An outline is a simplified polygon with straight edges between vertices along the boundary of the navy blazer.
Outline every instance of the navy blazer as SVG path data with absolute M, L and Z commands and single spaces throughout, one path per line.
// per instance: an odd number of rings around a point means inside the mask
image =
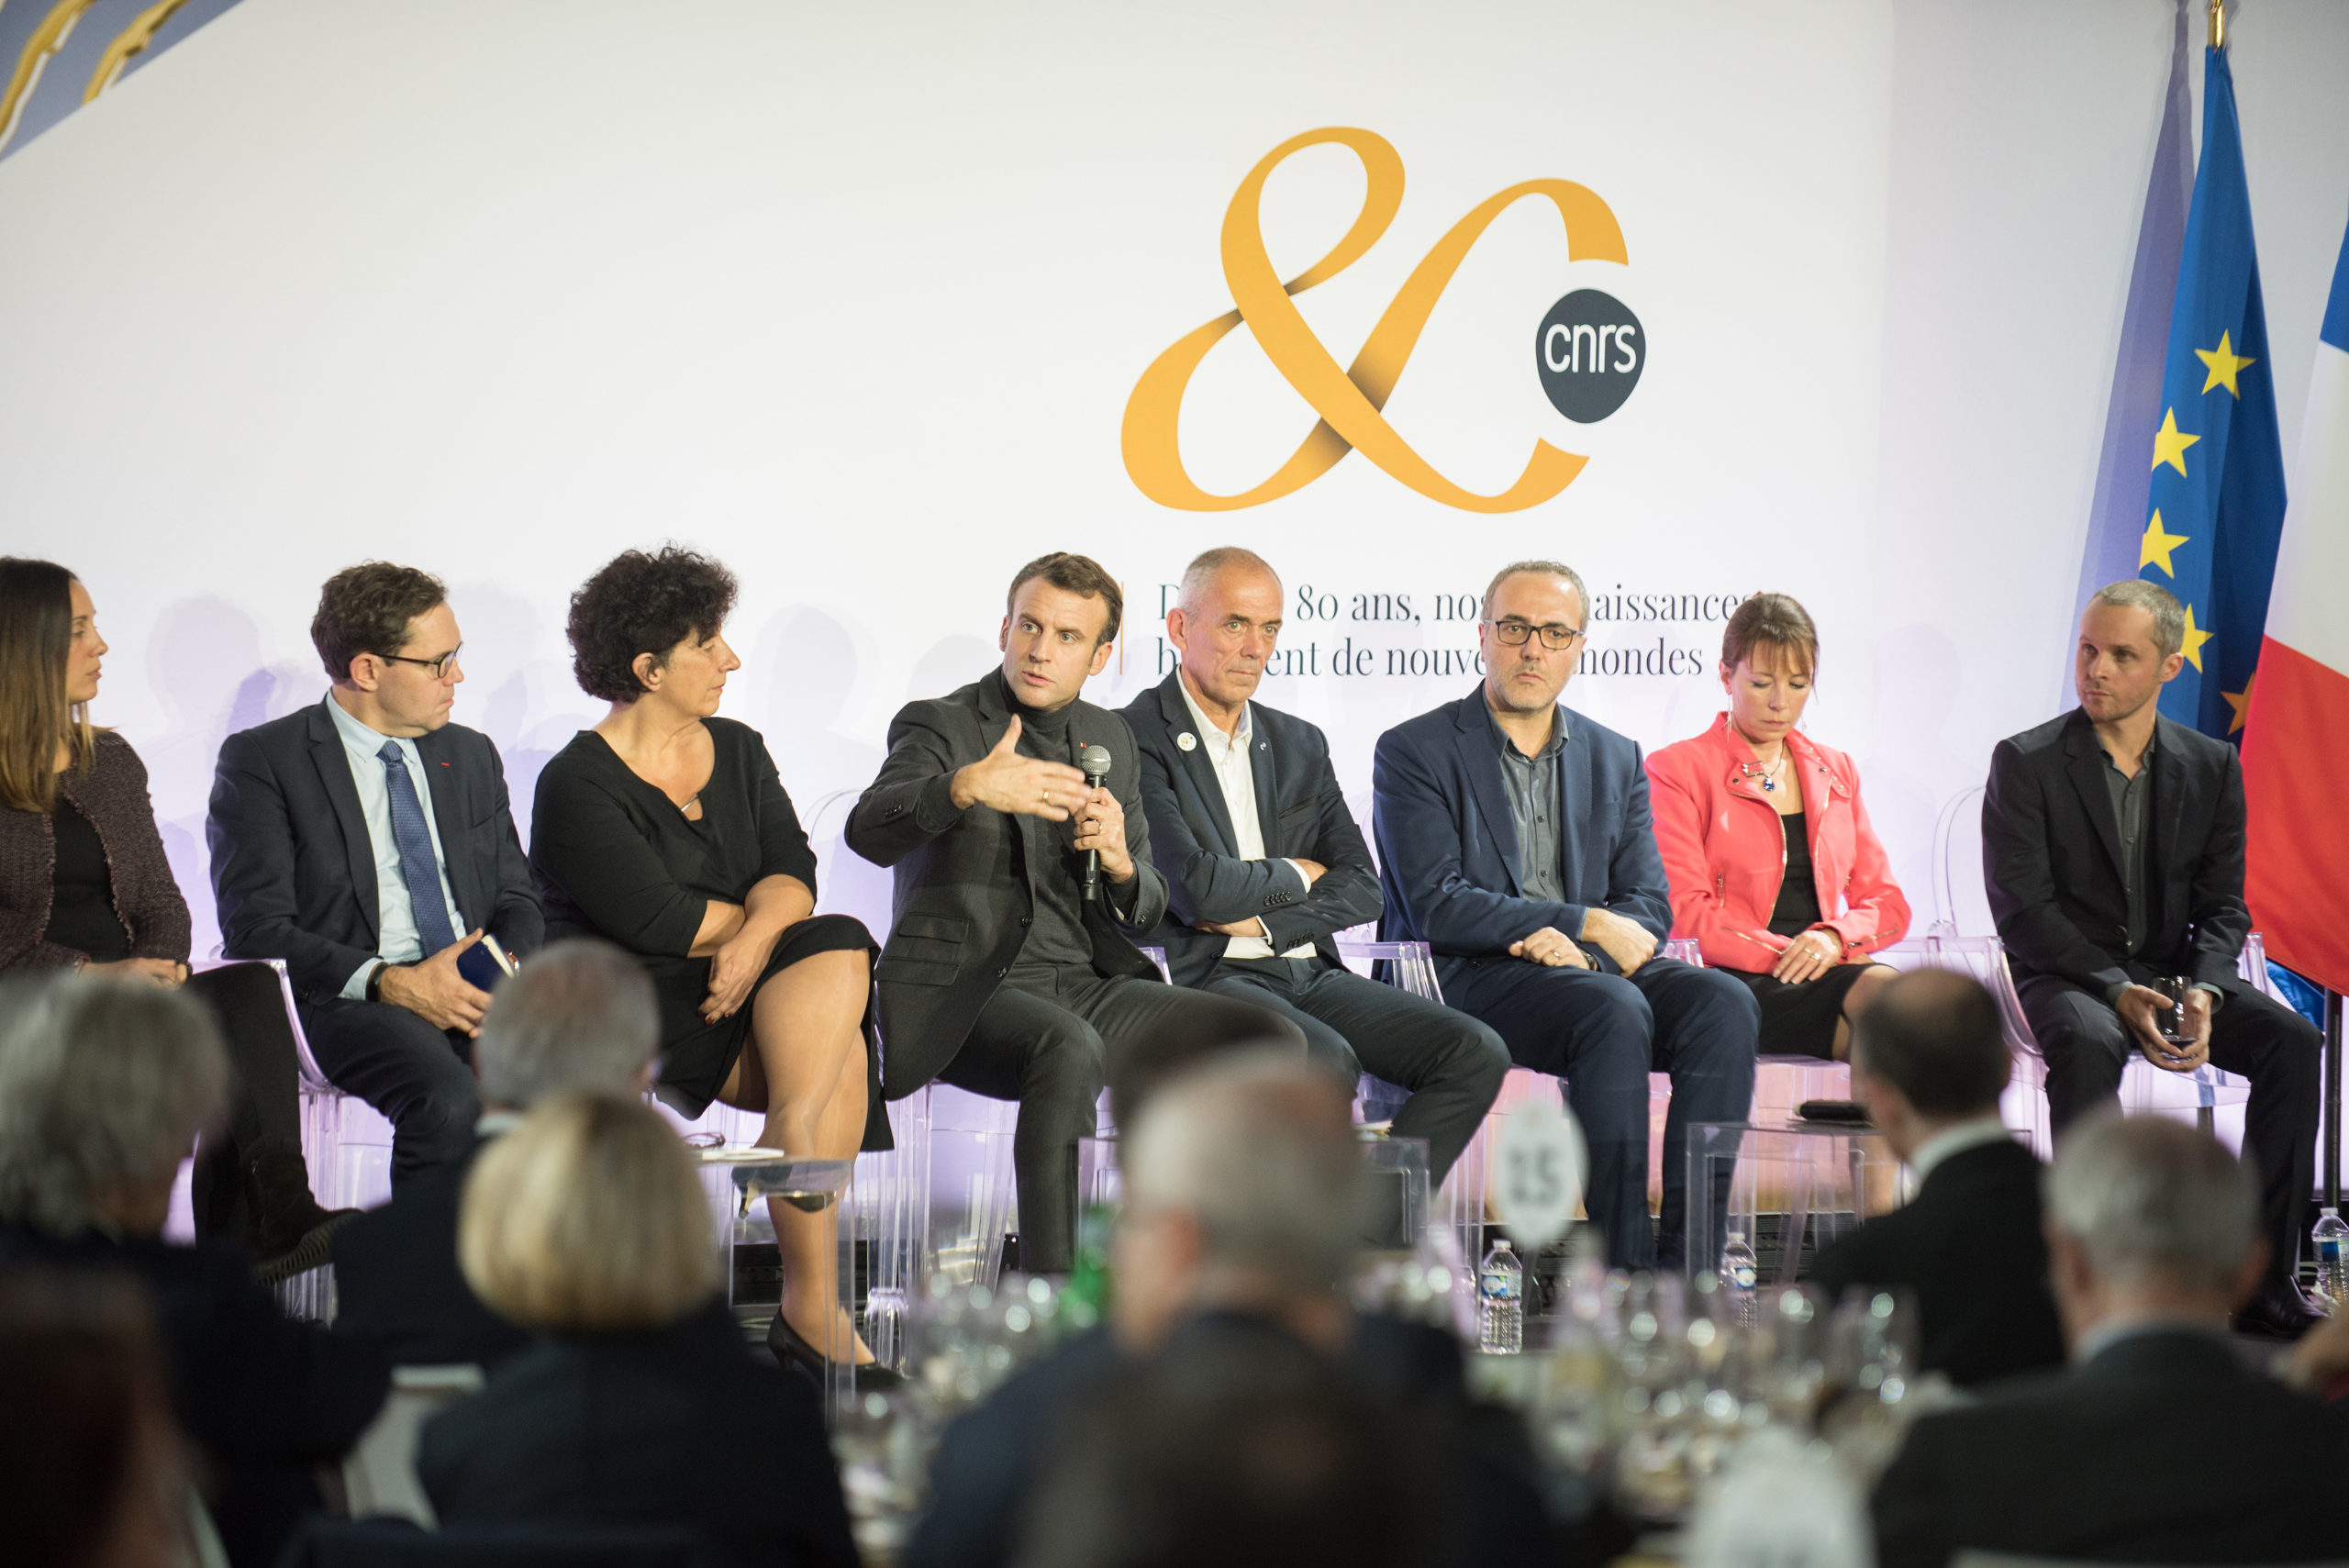
M 379 946 L 379 900 L 374 853 L 341 737 L 321 703 L 227 738 L 219 752 L 207 821 L 211 870 L 225 955 L 238 960 L 284 958 L 297 995 L 307 1002 L 333 998 Z M 451 890 L 466 929 L 483 928 L 518 956 L 540 947 L 545 931 L 530 868 L 516 832 L 500 758 L 488 737 L 453 723 L 415 740 L 429 777 L 431 806 Z
M 1375 748 L 1374 826 L 1386 906 L 1381 933 L 1390 940 L 1426 940 L 1438 959 L 1439 979 L 1449 985 L 1464 959 L 1505 956 L 1510 945 L 1545 926 L 1575 939 L 1589 907 L 1602 907 L 1639 924 L 1663 940 L 1672 925 L 1668 884 L 1653 832 L 1647 776 L 1637 743 L 1561 705 L 1568 737 L 1561 756 L 1561 881 L 1570 901 L 1555 903 L 1522 896 L 1518 877 L 1519 846 L 1508 801 L 1497 732 L 1480 685 L 1466 696 L 1386 730 Z M 1582 943 L 1598 970 L 1620 973 L 1600 949 Z
M 1223 794 L 1204 746 L 1182 747 L 1181 738 L 1197 739 L 1177 673 L 1122 709 L 1141 752 L 1142 800 L 1148 819 L 1153 857 L 1168 880 L 1168 914 L 1149 939 L 1164 946 L 1174 981 L 1190 986 L 1205 981 L 1230 939 L 1195 929 L 1197 922 L 1232 923 L 1260 918 L 1276 953 L 1309 940 L 1329 962 L 1338 963 L 1333 933 L 1376 918 L 1382 906 L 1376 869 L 1337 782 L 1323 732 L 1306 721 L 1253 702 L 1251 770 L 1265 860 L 1241 860 Z M 1312 860 L 1327 869 L 1308 891 L 1297 873 L 1281 859 Z
M 403 1184 L 389 1204 L 361 1215 L 336 1229 L 330 1244 L 338 1299 L 336 1332 L 371 1341 L 395 1365 L 476 1364 L 493 1368 L 530 1345 L 531 1336 L 483 1304 L 464 1278 L 457 1260 L 457 1235 L 463 1186 L 486 1140 L 479 1140 L 461 1157 L 419 1173 Z

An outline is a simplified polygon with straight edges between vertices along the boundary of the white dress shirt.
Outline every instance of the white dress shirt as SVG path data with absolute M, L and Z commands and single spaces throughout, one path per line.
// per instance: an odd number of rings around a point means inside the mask
M 1995 1114 L 1954 1124 L 1925 1141 L 1914 1151 L 1909 1163 L 1918 1184 L 1921 1185 L 1934 1169 L 1953 1156 L 1980 1147 L 2012 1140 L 2013 1134 Z
M 1233 732 L 1228 735 L 1207 717 L 1178 673 L 1177 684 L 1196 728 L 1197 740 L 1216 777 L 1232 823 L 1235 851 L 1240 859 L 1253 862 L 1267 861 L 1252 779 L 1252 704 L 1244 704 Z M 1229 939 L 1224 956 L 1232 959 L 1259 959 L 1275 956 L 1270 942 L 1263 937 L 1235 936 Z M 1310 958 L 1318 951 L 1308 941 L 1277 955 L 1284 958 Z M 1303 870 L 1292 861 L 1279 862 L 1298 878 L 1301 890 L 1311 885 Z
M 446 873 L 445 854 L 439 836 L 427 771 L 414 740 L 384 736 L 349 714 L 329 692 L 324 706 L 341 740 L 371 842 L 377 883 L 379 943 L 376 957 L 358 966 L 340 993 L 345 999 L 364 1000 L 368 978 L 379 961 L 395 964 L 415 962 L 425 956 L 403 872 L 398 845 L 393 830 L 384 764 L 378 754 L 386 739 L 398 746 L 421 807 L 433 849 L 440 886 L 447 909 L 451 929 L 462 937 L 469 929 L 456 906 Z

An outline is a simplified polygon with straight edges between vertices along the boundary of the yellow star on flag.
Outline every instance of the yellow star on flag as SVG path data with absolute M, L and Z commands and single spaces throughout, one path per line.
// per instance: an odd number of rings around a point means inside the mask
M 2155 563 L 2167 574 L 2175 578 L 2175 571 L 2171 557 L 2171 550 L 2189 540 L 2188 537 L 2171 534 L 2165 531 L 2160 513 L 2156 508 L 2141 539 L 2140 568 Z
M 2176 427 L 2174 410 L 2165 409 L 2163 427 L 2155 435 L 2154 458 L 2151 467 L 2156 469 L 2165 462 L 2170 463 L 2183 478 L 2188 474 L 2183 458 L 2186 449 L 2201 439 L 2196 435 L 2182 433 Z
M 2215 386 L 2222 385 L 2233 395 L 2240 396 L 2236 377 L 2243 369 L 2257 361 L 2254 358 L 2233 355 L 2231 349 L 2230 333 L 2222 331 L 2221 342 L 2215 351 L 2193 350 L 2206 366 L 2207 373 L 2202 392 L 2206 394 Z
M 2195 622 L 2193 606 L 2189 604 L 2186 609 L 2186 617 L 2181 651 L 2199 673 L 2203 669 L 2200 654 L 2201 648 L 2214 634 L 2209 631 L 2198 629 Z
M 2221 693 L 2234 712 L 2227 732 L 2231 735 L 2245 727 L 2248 706 L 2255 678 L 2255 672 L 2247 679 L 2243 690 L 2239 693 Z

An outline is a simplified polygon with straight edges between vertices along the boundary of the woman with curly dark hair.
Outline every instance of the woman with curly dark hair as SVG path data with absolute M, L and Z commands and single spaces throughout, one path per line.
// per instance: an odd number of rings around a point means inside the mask
M 653 977 L 663 1018 L 661 1093 L 675 1107 L 697 1117 L 713 1099 L 765 1116 L 760 1144 L 805 1157 L 834 1159 L 888 1145 L 869 1013 L 874 939 L 851 917 L 815 914 L 817 860 L 760 734 L 716 714 L 727 676 L 741 663 L 721 635 L 737 582 L 719 562 L 670 545 L 654 553 L 627 550 L 595 573 L 573 597 L 568 626 L 579 685 L 612 704 L 607 716 L 551 760 L 537 782 L 530 851 L 551 935 L 601 936 L 637 954 Z M 883 1379 L 836 1299 L 835 1212 L 809 1213 L 774 1198 L 769 1201 L 785 1279 L 769 1344 L 822 1373 L 820 1345 L 852 1345 L 863 1386 Z

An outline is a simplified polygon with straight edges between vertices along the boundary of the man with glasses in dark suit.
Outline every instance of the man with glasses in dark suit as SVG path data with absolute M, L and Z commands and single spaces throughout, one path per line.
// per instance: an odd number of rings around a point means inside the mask
M 1562 1076 L 1590 1151 L 1587 1209 L 1618 1267 L 1711 1267 L 1718 1257 L 1719 1234 L 1686 1242 L 1686 1129 L 1691 1121 L 1741 1121 L 1751 1108 L 1759 1020 L 1752 992 L 1731 975 L 1655 956 L 1673 919 L 1639 747 L 1558 703 L 1583 648 L 1589 601 L 1578 574 L 1557 562 L 1523 562 L 1503 568 L 1486 592 L 1478 637 L 1486 675 L 1477 691 L 1386 731 L 1375 751 L 1374 820 L 1386 899 L 1385 936 L 1431 942 L 1446 999 L 1495 1029 L 1518 1064 Z M 1651 1238 L 1647 1200 L 1649 1072 L 1668 1072 L 1674 1087 L 1664 1134 L 1661 1238 Z
M 394 1126 L 393 1179 L 396 1184 L 470 1149 L 480 1108 L 468 1060 L 491 999 L 459 970 L 460 957 L 484 940 L 520 955 L 540 945 L 544 922 L 512 817 L 500 757 L 486 736 L 450 722 L 461 670 L 462 634 L 441 582 L 416 569 L 370 562 L 339 573 L 324 585 L 310 632 L 332 684 L 322 703 L 227 738 L 218 758 L 207 826 L 213 880 L 227 957 L 285 960 L 312 1053 L 332 1083 L 380 1110 Z

